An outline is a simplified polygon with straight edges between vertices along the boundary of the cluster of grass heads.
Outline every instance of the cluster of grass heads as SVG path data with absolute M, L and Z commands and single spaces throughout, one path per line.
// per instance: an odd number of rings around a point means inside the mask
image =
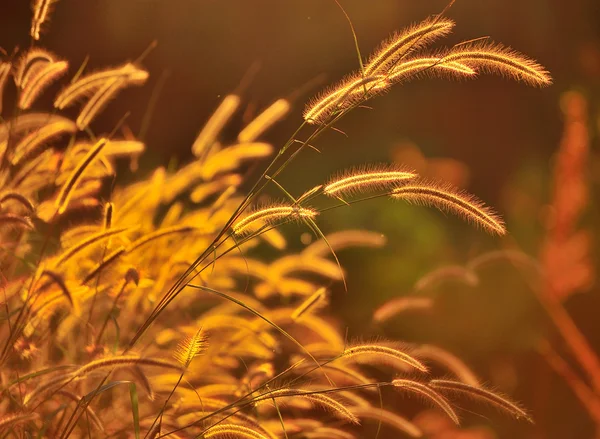
M 464 363 L 441 348 L 386 342 L 348 343 L 337 321 L 324 313 L 330 284 L 345 280 L 335 252 L 349 246 L 381 246 L 381 236 L 363 230 L 324 235 L 316 222 L 327 210 L 381 196 L 434 206 L 460 215 L 491 233 L 504 234 L 502 219 L 474 197 L 441 183 L 420 180 L 412 170 L 382 166 L 348 171 L 295 197 L 277 182 L 278 175 L 344 115 L 398 83 L 424 75 L 474 76 L 479 72 L 495 72 L 536 85 L 548 85 L 550 77 L 538 64 L 511 50 L 482 41 L 464 43 L 445 50 L 423 53 L 428 44 L 450 32 L 454 23 L 440 14 L 391 37 L 354 75 L 312 100 L 304 112 L 305 121 L 279 150 L 258 138 L 290 110 L 290 103 L 280 98 L 240 132 L 236 144 L 220 144 L 220 132 L 243 102 L 239 95 L 227 95 L 191 146 L 195 160 L 180 169 L 159 169 L 129 185 L 113 185 L 116 161 L 129 158 L 133 163 L 145 145 L 129 135 L 95 134 L 94 119 L 124 87 L 144 84 L 149 73 L 137 62 L 89 73 L 80 68 L 55 98 L 53 110 L 35 110 L 37 98 L 69 71 L 69 63 L 37 44 L 53 1 L 39 0 L 34 3 L 30 47 L 0 63 L 0 91 L 15 84 L 17 99 L 14 112 L 0 124 L 0 224 L 2 291 L 0 338 L 0 430 L 2 437 L 57 437 L 362 438 L 362 422 L 387 426 L 413 438 L 424 436 L 420 428 L 384 402 L 388 390 L 421 396 L 459 425 L 454 399 L 467 396 L 492 405 L 516 417 L 531 420 L 525 411 L 505 397 L 484 388 Z M 312 231 L 317 240 L 298 253 L 285 252 L 286 240 L 278 227 L 293 221 Z M 245 165 L 276 153 L 247 194 L 240 194 Z M 252 258 L 256 246 L 272 246 L 281 256 L 269 261 Z M 252 207 L 266 189 L 276 191 L 282 202 Z M 426 362 L 435 362 L 448 370 L 449 377 L 433 377 Z

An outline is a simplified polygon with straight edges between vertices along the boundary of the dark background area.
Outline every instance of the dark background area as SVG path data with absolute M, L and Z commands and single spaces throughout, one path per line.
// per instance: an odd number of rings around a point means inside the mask
M 70 61 L 73 73 L 89 54 L 88 71 L 136 59 L 155 39 L 159 44 L 142 62 L 152 75 L 145 87 L 128 89 L 94 122 L 94 130 L 109 132 L 127 110 L 133 111 L 127 122 L 137 134 L 151 94 L 163 76 L 167 75 L 145 139 L 148 147 L 139 173 L 175 158 L 184 162 L 191 158 L 190 145 L 223 96 L 235 90 L 252 66 L 261 67 L 241 93 L 247 108 L 226 127 L 232 140 L 246 121 L 277 98 L 296 94 L 293 112 L 265 137 L 276 146 L 283 144 L 300 123 L 304 103 L 319 90 L 357 68 L 356 52 L 347 20 L 333 0 L 59 0 L 42 45 Z M 563 130 L 558 98 L 569 89 L 581 90 L 589 99 L 591 127 L 600 126 L 600 2 L 595 0 L 459 0 L 446 14 L 458 23 L 452 35 L 441 43 L 448 45 L 486 35 L 536 59 L 551 72 L 555 85 L 540 90 L 494 76 L 482 76 L 474 81 L 451 82 L 437 79 L 412 82 L 370 102 L 373 109 L 354 111 L 337 126 L 349 136 L 329 131 L 317 142 L 322 154 L 307 150 L 281 180 L 295 194 L 323 181 L 329 174 L 355 164 L 391 161 L 399 144 L 417 144 L 425 157 L 450 157 L 465 164 L 470 174 L 468 189 L 503 213 L 507 210 L 506 188 L 518 181 L 517 190 L 538 197 L 541 206 L 548 194 L 549 169 Z M 551 373 L 531 348 L 534 339 L 549 326 L 536 302 L 513 272 L 500 270 L 473 291 L 457 285 L 434 293 L 441 303 L 433 315 L 408 317 L 387 328 L 374 328 L 369 321 L 373 311 L 383 300 L 409 292 L 413 282 L 442 264 L 461 263 L 486 250 L 514 244 L 535 255 L 540 218 L 509 220 L 508 227 L 515 233 L 502 241 L 490 238 L 452 218 L 414 208 L 394 207 L 383 201 L 351 209 L 338 209 L 321 221 L 324 231 L 361 227 L 386 233 L 391 243 L 384 251 L 348 252 L 340 256 L 348 272 L 349 292 L 337 291 L 335 305 L 348 323 L 350 335 L 401 337 L 410 341 L 439 343 L 465 359 L 488 382 L 514 396 L 533 412 L 539 427 L 530 427 L 490 414 L 502 437 L 590 438 L 593 429 L 568 387 Z M 390 33 L 444 9 L 445 0 L 342 0 L 342 4 L 352 20 L 364 58 Z M 1 0 L 0 45 L 11 55 L 13 47 L 29 45 L 30 4 L 28 0 Z M 576 300 L 568 307 L 595 347 L 600 348 L 597 314 L 600 299 Z M 299 246 L 298 238 L 289 237 L 292 245 Z

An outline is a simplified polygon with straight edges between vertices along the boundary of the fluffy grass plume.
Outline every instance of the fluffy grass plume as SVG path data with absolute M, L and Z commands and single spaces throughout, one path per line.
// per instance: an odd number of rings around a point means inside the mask
M 339 177 L 331 179 L 323 188 L 323 192 L 328 195 L 333 196 L 350 195 L 365 192 L 371 190 L 383 190 L 400 184 L 406 181 L 418 177 L 414 172 L 401 168 L 395 168 L 391 166 L 371 166 L 364 169 L 355 169 L 346 172 Z
M 226 96 L 198 135 L 192 147 L 192 152 L 196 157 L 200 157 L 204 154 L 207 147 L 213 144 L 216 138 L 232 115 L 235 113 L 241 102 L 241 100 L 239 96 L 233 94 Z
M 206 348 L 206 337 L 203 333 L 201 328 L 196 333 L 191 336 L 188 336 L 183 339 L 178 346 L 174 354 L 175 359 L 186 368 L 190 365 L 193 359 L 202 353 Z
M 457 44 L 452 49 L 433 56 L 419 50 L 419 56 L 411 57 L 411 53 L 428 45 L 436 39 L 450 34 L 454 24 L 451 20 L 438 16 L 426 20 L 390 38 L 372 55 L 363 69 L 322 93 L 308 103 L 303 114 L 305 121 L 311 124 L 326 125 L 347 111 L 388 89 L 395 83 L 401 83 L 424 75 L 435 76 L 466 77 L 473 76 L 480 72 L 498 73 L 535 86 L 546 86 L 552 83 L 547 71 L 538 63 L 515 51 L 498 44 L 476 42 L 472 43 L 468 42 Z
M 245 127 L 240 132 L 238 135 L 238 140 L 240 143 L 253 142 L 274 124 L 286 116 L 291 108 L 290 102 L 285 99 L 278 99 L 260 114 Z
M 516 404 L 506 397 L 481 387 L 459 381 L 443 380 L 437 379 L 432 381 L 428 384 L 434 388 L 442 391 L 462 393 L 476 399 L 483 400 L 497 407 L 518 418 L 524 419 L 533 424 L 533 421 L 529 414 Z
M 341 359 L 349 361 L 370 364 L 389 364 L 397 368 L 401 371 L 405 371 L 407 366 L 418 370 L 422 372 L 427 372 L 427 367 L 420 361 L 416 358 L 400 349 L 376 343 L 371 344 L 365 344 L 351 347 L 346 349 L 340 357 Z
M 297 220 L 303 218 L 313 218 L 319 213 L 316 211 L 311 209 L 293 206 L 285 206 L 281 205 L 263 208 L 251 213 L 242 219 L 233 226 L 233 230 L 235 234 L 239 235 L 250 232 L 257 223 L 261 225 L 268 224 L 272 225 L 285 220 Z
M 448 185 L 425 182 L 418 182 L 414 184 L 410 183 L 393 190 L 392 195 L 393 198 L 405 200 L 417 204 L 432 206 L 436 208 L 454 213 L 468 221 L 478 225 L 485 230 L 498 235 L 504 235 L 506 231 L 504 224 L 500 217 L 488 207 L 475 197 Z
M 376 74 L 387 74 L 390 68 L 396 65 L 411 52 L 421 48 L 441 37 L 448 35 L 455 25 L 453 21 L 442 17 L 436 17 L 431 19 L 426 20 L 392 36 L 385 42 L 381 46 L 369 59 L 368 63 L 364 66 L 364 75 L 369 76 Z
M 358 406 L 355 406 L 351 408 L 352 413 L 363 420 L 373 420 L 390 426 L 402 434 L 410 437 L 417 438 L 423 437 L 423 432 L 414 424 L 407 419 L 387 410 L 381 408 L 369 406 L 362 407 Z
M 322 287 L 317 290 L 303 302 L 292 312 L 291 316 L 293 320 L 297 320 L 305 313 L 318 308 L 326 305 L 327 297 L 328 296 L 326 288 Z
M 420 395 L 429 400 L 442 409 L 455 424 L 459 426 L 460 422 L 458 416 L 450 404 L 448 400 L 427 385 L 412 380 L 402 379 L 395 379 L 392 383 L 395 388 L 401 389 L 405 389 Z
M 449 61 L 442 57 L 426 57 L 422 58 L 409 59 L 391 70 L 388 79 L 389 83 L 402 83 L 412 79 L 418 78 L 425 75 L 432 76 L 447 76 L 453 78 L 469 77 L 477 75 L 477 71 L 465 64 L 455 61 Z
M 102 87 L 115 81 L 118 81 L 124 85 L 128 83 L 135 84 L 143 83 L 148 77 L 148 73 L 144 70 L 130 63 L 127 63 L 119 67 L 104 70 L 86 75 L 76 80 L 63 89 L 54 100 L 54 106 L 58 109 L 63 109 L 71 105 L 77 101 L 93 95 L 99 91 Z
M 506 47 L 500 44 L 485 42 L 460 44 L 451 49 L 448 54 L 443 57 L 444 62 L 458 62 L 471 67 L 477 71 L 481 71 L 493 73 L 499 73 L 519 81 L 523 81 L 530 85 L 537 86 L 547 86 L 551 84 L 552 80 L 547 70 L 533 60 L 512 49 Z
M 432 308 L 433 304 L 433 300 L 428 297 L 399 297 L 386 303 L 377 309 L 374 313 L 374 320 L 380 323 L 388 320 L 397 315 L 407 311 L 418 310 L 428 310 Z
M 52 11 L 53 6 L 58 0 L 35 0 L 33 3 L 33 15 L 30 32 L 31 37 L 35 40 L 39 40 L 43 25 L 47 22 Z
M 58 194 L 55 204 L 58 213 L 60 214 L 64 213 L 73 195 L 75 190 L 83 175 L 83 174 L 90 164 L 95 160 L 102 149 L 106 145 L 107 141 L 106 139 L 100 139 L 89 151 L 79 164 L 73 171 L 64 184 Z
M 8 62 L 0 62 L 0 112 L 2 112 L 2 106 L 4 90 L 8 79 L 10 75 L 12 67 L 12 63 Z
M 377 75 L 364 77 L 357 75 L 351 76 L 340 84 L 332 87 L 318 96 L 306 107 L 303 115 L 307 122 L 324 124 L 338 110 L 347 108 L 363 100 L 371 93 L 379 92 L 386 89 L 389 85 L 386 75 Z
M 44 89 L 67 72 L 68 64 L 66 61 L 55 61 L 57 62 L 48 63 L 28 81 L 26 86 L 24 86 L 20 96 L 18 106 L 22 109 L 29 109 L 32 105 L 35 99 L 41 94 Z

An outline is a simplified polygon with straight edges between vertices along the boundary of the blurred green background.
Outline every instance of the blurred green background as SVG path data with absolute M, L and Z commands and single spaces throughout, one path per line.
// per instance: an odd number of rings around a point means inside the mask
M 482 379 L 514 397 L 531 410 L 538 424 L 533 428 L 488 412 L 492 419 L 475 418 L 472 423 L 493 424 L 499 437 L 550 438 L 592 438 L 597 430 L 569 388 L 534 350 L 543 336 L 551 341 L 560 353 L 566 350 L 528 285 L 524 275 L 509 264 L 499 264 L 483 271 L 478 287 L 446 282 L 425 292 L 438 300 L 432 313 L 405 315 L 377 327 L 371 321 L 372 312 L 388 298 L 411 294 L 413 284 L 433 269 L 450 264 L 461 264 L 487 251 L 504 248 L 519 249 L 536 258 L 540 254 L 552 190 L 552 167 L 564 127 L 559 98 L 568 90 L 579 90 L 588 102 L 589 140 L 592 146 L 586 168 L 591 194 L 581 225 L 593 232 L 598 223 L 597 189 L 600 172 L 597 150 L 600 102 L 600 2 L 596 0 L 458 0 L 447 14 L 457 22 L 456 30 L 442 45 L 487 35 L 536 59 L 554 75 L 554 86 L 540 90 L 490 75 L 471 81 L 420 80 L 401 86 L 371 102 L 372 110 L 358 109 L 337 125 L 347 136 L 330 131 L 317 141 L 322 154 L 307 150 L 281 180 L 295 195 L 325 180 L 332 172 L 363 163 L 406 161 L 429 175 L 450 178 L 492 205 L 506 217 L 510 236 L 498 240 L 436 211 L 381 200 L 332 211 L 320 220 L 324 232 L 359 227 L 383 233 L 390 239 L 386 249 L 346 251 L 339 256 L 348 273 L 348 293 L 337 287 L 334 305 L 346 322 L 350 336 L 381 336 L 442 345 L 471 364 Z M 295 95 L 294 111 L 264 138 L 280 146 L 300 123 L 304 103 L 323 86 L 358 68 L 349 24 L 333 0 L 59 0 L 44 46 L 77 65 L 90 55 L 88 70 L 136 59 L 155 39 L 159 45 L 143 60 L 152 77 L 143 89 L 129 89 L 95 123 L 109 132 L 126 111 L 133 111 L 127 122 L 136 133 L 140 128 L 152 90 L 166 77 L 146 138 L 147 148 L 140 172 L 173 159 L 187 161 L 195 135 L 223 97 L 237 88 L 248 71 L 260 67 L 241 92 L 248 109 L 229 124 L 227 134 L 233 140 L 246 120 L 277 98 Z M 364 57 L 392 32 L 444 9 L 446 0 L 340 0 L 353 22 Z M 600 351 L 600 293 L 595 282 L 587 283 L 585 293 L 570 297 L 565 306 L 596 351 Z M 2 0 L 0 47 L 28 46 L 29 0 Z M 291 246 L 300 248 L 299 230 L 290 231 Z M 594 269 L 599 265 L 593 250 L 591 259 Z

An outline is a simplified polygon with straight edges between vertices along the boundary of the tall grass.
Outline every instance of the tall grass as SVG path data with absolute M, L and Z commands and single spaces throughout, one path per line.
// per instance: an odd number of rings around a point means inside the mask
M 476 198 L 437 182 L 412 181 L 418 176 L 410 170 L 385 167 L 350 170 L 296 197 L 278 183 L 278 175 L 291 169 L 294 159 L 349 112 L 397 84 L 423 76 L 473 77 L 489 71 L 539 86 L 551 83 L 543 67 L 517 52 L 492 43 L 467 43 L 425 53 L 431 42 L 448 34 L 455 23 L 439 14 L 391 37 L 363 64 L 358 72 L 313 99 L 304 110 L 304 122 L 279 149 L 258 139 L 291 108 L 288 100 L 278 100 L 241 131 L 235 144 L 222 145 L 219 134 L 243 103 L 243 96 L 226 96 L 192 144 L 193 161 L 177 170 L 160 167 L 132 184 L 111 186 L 118 160 L 134 160 L 145 150 L 142 142 L 113 132 L 100 135 L 94 119 L 124 87 L 143 84 L 150 74 L 138 63 L 128 63 L 96 72 L 78 71 L 56 97 L 52 110 L 36 109 L 37 98 L 68 69 L 68 62 L 37 45 L 54 1 L 34 2 L 31 47 L 1 61 L 0 87 L 12 87 L 7 78 L 13 77 L 18 96 L 14 111 L 0 124 L 0 225 L 2 292 L 0 367 L 0 430 L 3 437 L 72 437 L 339 438 L 364 437 L 362 423 L 388 426 L 414 438 L 424 436 L 420 428 L 385 403 L 386 390 L 419 395 L 459 424 L 459 417 L 451 396 L 468 393 L 518 418 L 531 419 L 516 403 L 481 387 L 465 364 L 439 347 L 413 348 L 385 341 L 349 345 L 338 322 L 326 313 L 328 284 L 346 281 L 335 252 L 349 246 L 381 246 L 381 237 L 362 230 L 325 236 L 317 223 L 331 209 L 380 197 L 406 199 L 456 212 L 494 234 L 506 232 L 500 218 Z M 286 238 L 279 228 L 290 221 L 313 232 L 317 241 L 298 253 L 286 251 Z M 241 193 L 245 166 L 272 157 L 248 192 Z M 451 379 L 440 380 L 429 373 L 428 360 L 448 367 Z M 256 259 L 256 247 L 271 246 L 281 255 L 273 260 Z M 265 191 L 273 191 L 284 201 L 269 205 L 255 205 Z

